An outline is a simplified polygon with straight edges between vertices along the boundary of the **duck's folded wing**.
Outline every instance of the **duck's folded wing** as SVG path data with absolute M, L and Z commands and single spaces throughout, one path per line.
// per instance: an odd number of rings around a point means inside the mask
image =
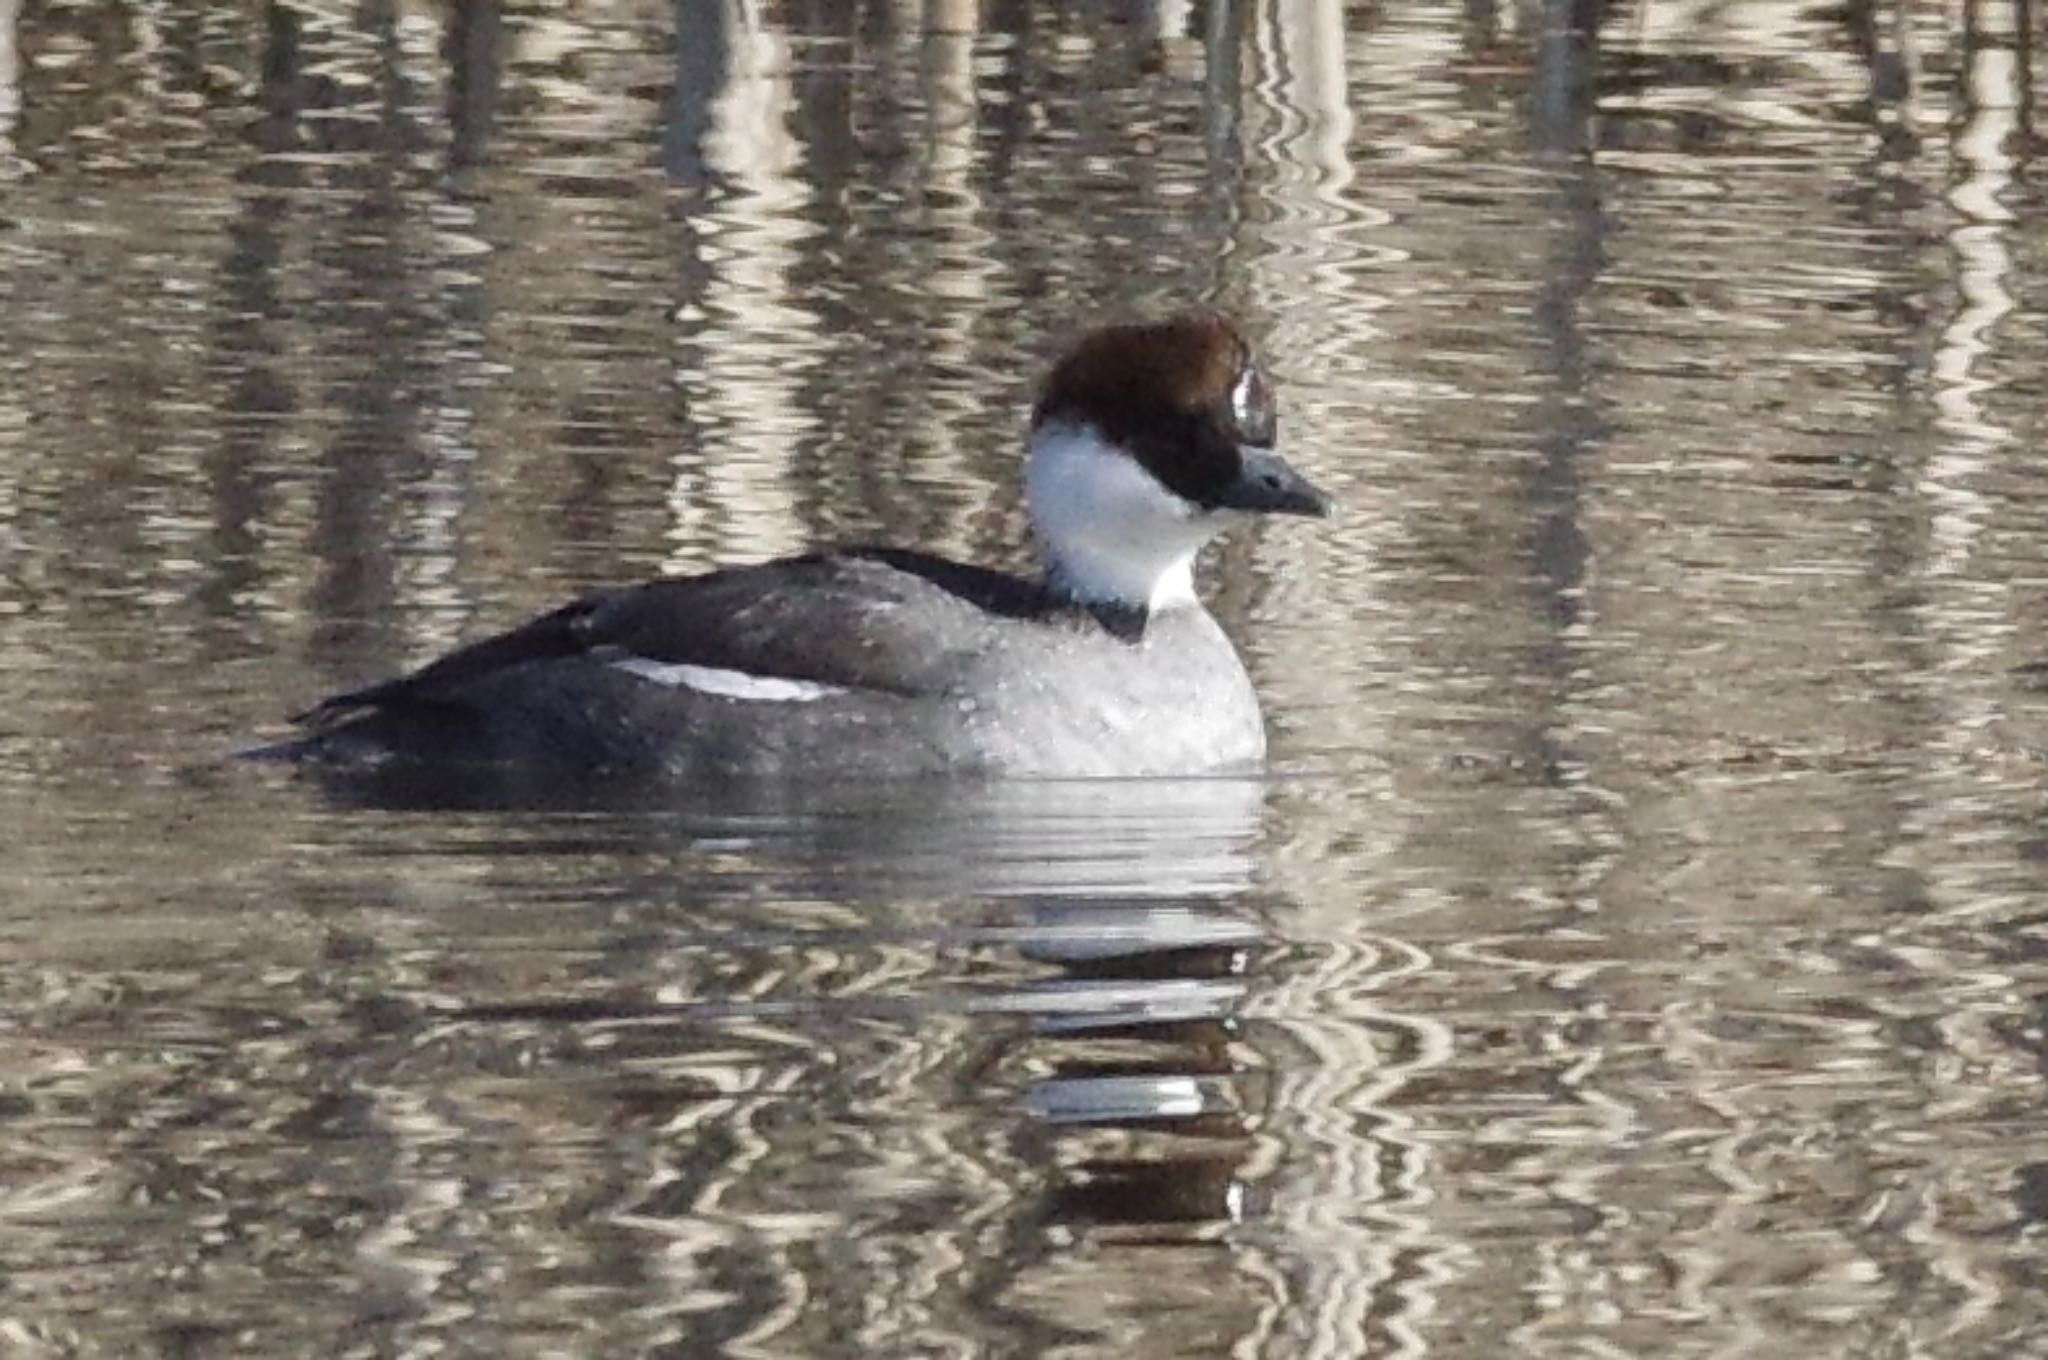
M 366 709 L 460 703 L 470 685 L 513 668 L 582 656 L 650 677 L 681 675 L 698 688 L 743 695 L 749 685 L 766 694 L 782 683 L 911 696 L 944 692 L 984 642 L 987 602 L 967 595 L 1026 588 L 1011 578 L 898 554 L 834 555 L 783 560 L 686 578 L 663 579 L 586 596 L 517 628 L 464 646 L 405 676 L 328 697 L 296 719 L 320 727 Z

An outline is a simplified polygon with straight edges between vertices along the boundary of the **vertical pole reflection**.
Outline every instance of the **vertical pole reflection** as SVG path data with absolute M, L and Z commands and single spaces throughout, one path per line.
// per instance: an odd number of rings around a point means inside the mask
M 965 372 L 974 368 L 974 330 L 987 313 L 989 297 L 1002 294 L 997 244 L 982 222 L 984 203 L 975 181 L 981 115 L 973 63 L 981 0 L 922 0 L 918 69 L 923 121 L 918 203 L 928 255 L 916 304 L 928 363 L 942 371 Z M 980 414 L 978 402 L 966 391 L 934 383 L 910 406 L 918 428 L 906 442 L 906 452 L 951 479 L 968 472 L 956 459 L 975 442 L 956 435 Z M 946 532 L 943 526 L 931 525 L 934 534 Z
M 2012 84 L 2015 96 L 2013 113 L 2017 134 L 2015 139 L 2026 161 L 2031 161 L 2035 141 L 2032 123 L 2034 109 L 2032 0 L 2014 0 L 2014 15 L 2015 31 L 2013 45 L 2015 69 Z
M 1255 154 L 1269 166 L 1274 181 L 1265 195 L 1280 217 L 1262 233 L 1271 248 L 1258 262 L 1262 294 L 1275 298 L 1275 310 L 1290 326 L 1303 312 L 1299 301 L 1346 296 L 1344 272 L 1356 262 L 1345 228 L 1362 216 L 1348 194 L 1355 177 L 1348 154 L 1354 119 L 1350 108 L 1343 11 L 1337 0 L 1278 0 L 1255 24 L 1254 54 L 1258 70 L 1253 92 L 1260 128 Z M 1289 352 L 1300 352 L 1311 337 L 1293 334 L 1284 337 Z M 1334 327 L 1338 319 L 1325 315 L 1321 320 Z
M 1220 261 L 1226 279 L 1244 278 L 1254 304 L 1274 320 L 1263 348 L 1311 364 L 1353 345 L 1374 329 L 1373 315 L 1384 299 L 1361 284 L 1359 265 L 1375 254 L 1365 235 L 1391 219 L 1354 198 L 1350 146 L 1355 120 L 1351 110 L 1344 10 L 1339 0 L 1243 0 L 1241 47 L 1228 48 L 1229 60 L 1246 63 L 1241 125 L 1233 130 L 1245 164 L 1246 199 L 1254 194 L 1268 211 L 1239 217 L 1238 233 L 1250 262 Z M 1217 602 L 1225 613 L 1240 605 L 1235 591 L 1275 578 L 1271 574 L 1233 570 L 1223 574 Z M 1249 534 L 1223 546 L 1224 561 L 1258 548 Z
M 1590 133 L 1600 0 L 1546 0 L 1546 25 L 1542 34 L 1532 120 L 1538 152 L 1558 160 L 1555 249 L 1533 312 L 1550 378 L 1543 457 L 1530 490 L 1536 515 L 1535 564 L 1547 591 L 1554 654 L 1562 650 L 1565 631 L 1579 621 L 1588 550 L 1581 523 L 1580 463 L 1586 447 L 1599 437 L 1599 424 L 1588 399 L 1588 372 L 1579 312 L 1601 269 L 1600 203 L 1596 168 L 1591 158 Z M 1553 655 L 1553 673 L 1561 682 L 1571 669 L 1568 658 Z
M 20 65 L 18 35 L 20 19 L 20 0 L 0 0 L 0 177 L 6 176 L 16 155 L 15 139 L 20 113 Z
M 1586 589 L 1592 550 L 1585 528 L 1589 461 L 1605 438 L 1583 315 L 1605 268 L 1603 181 L 1594 137 L 1604 0 L 1545 0 L 1531 107 L 1531 137 L 1537 159 L 1549 172 L 1548 244 L 1533 308 L 1535 368 L 1543 374 L 1538 459 L 1523 487 L 1536 611 L 1542 624 L 1531 660 L 1541 687 L 1527 711 L 1522 742 L 1539 777 L 1555 788 L 1581 790 L 1573 853 L 1559 858 L 1543 891 L 1561 903 L 1596 904 L 1615 861 L 1614 807 L 1587 776 L 1583 726 L 1576 716 L 1589 660 L 1586 635 L 1597 625 Z M 1596 1036 L 1580 1041 L 1559 1074 L 1584 1119 L 1611 1137 L 1621 1136 L 1633 1112 L 1599 1090 L 1607 1042 Z M 1548 984 L 1559 1015 L 1550 1025 L 1556 1035 L 1602 1036 L 1607 989 L 1558 976 Z M 1596 1216 L 1611 1198 L 1610 1169 L 1595 1160 L 1555 1169 L 1548 1188 L 1559 1202 Z M 1573 1289 L 1583 1277 L 1578 1264 L 1547 1248 L 1537 1253 L 1529 1287 L 1548 1293 Z M 1518 1340 L 1541 1334 L 1533 1320 L 1515 1333 Z
M 1209 181 L 1223 197 L 1228 211 L 1219 214 L 1218 221 L 1233 222 L 1243 167 L 1240 120 L 1243 19 L 1238 0 L 1213 0 L 1208 9 L 1204 34 L 1205 156 Z
M 680 0 L 676 92 L 667 139 L 672 150 L 693 144 L 698 150 L 681 156 L 684 174 L 696 174 L 709 195 L 690 221 L 693 258 L 679 263 L 691 292 L 678 307 L 676 382 L 689 424 L 717 436 L 720 446 L 716 500 L 711 499 L 700 449 L 680 446 L 672 462 L 669 571 L 701 567 L 701 550 L 710 545 L 717 555 L 768 556 L 795 550 L 802 538 L 788 471 L 802 438 L 816 423 L 799 397 L 815 325 L 793 301 L 805 243 L 816 230 L 805 216 L 811 193 L 799 170 L 799 148 L 790 126 L 794 100 L 788 38 L 754 0 Z
M 973 64 L 980 0 L 925 0 L 919 72 L 925 119 L 922 171 L 923 206 L 934 248 L 933 266 L 923 283 L 929 297 L 942 303 L 933 313 L 933 330 L 950 342 L 937 358 L 949 365 L 967 366 L 969 332 L 990 292 L 989 275 L 994 269 L 994 241 L 977 225 L 982 206 L 973 178 L 980 113 Z
M 448 160 L 451 171 L 466 170 L 480 163 L 495 121 L 501 75 L 502 20 L 498 0 L 455 0 L 450 12 L 444 39 L 444 55 L 449 68 L 448 115 L 451 132 Z
M 295 110 L 300 136 L 320 149 L 328 164 L 311 173 L 343 206 L 323 220 L 314 236 L 313 260 L 326 277 L 305 310 L 321 345 L 343 362 L 331 369 L 324 400 L 340 417 L 322 445 L 324 471 L 315 498 L 313 546 L 323 568 L 312 592 L 312 610 L 324 623 L 311 648 L 320 662 L 340 675 L 361 674 L 366 653 L 393 665 L 406 618 L 394 606 L 406 595 L 440 597 L 453 570 L 444 532 L 434 523 L 402 556 L 393 549 L 404 528 L 393 520 L 403 507 L 397 493 L 421 454 L 419 390 L 430 377 L 424 357 L 438 328 L 433 292 L 422 285 L 410 232 L 412 210 L 407 189 L 414 157 L 426 140 L 418 125 L 398 6 L 379 2 L 362 8 L 354 31 L 304 25 L 282 5 L 271 10 L 272 45 L 264 65 L 268 96 Z M 454 624 L 446 613 L 427 645 L 446 644 Z M 346 108 L 361 112 L 361 119 L 320 119 L 311 115 Z
M 1544 0 L 1538 43 L 1538 64 L 1533 103 L 1534 124 L 1539 150 L 1556 156 L 1589 152 L 1593 79 L 1598 48 L 1598 30 L 1604 8 L 1603 0 Z
M 1957 168 L 1947 200 L 1959 223 L 1948 236 L 1958 305 L 1938 339 L 1932 363 L 1937 427 L 1947 436 L 1925 473 L 1922 489 L 1933 508 L 1929 571 L 1934 576 L 1956 576 L 1965 567 L 1982 520 L 1983 498 L 1971 485 L 1986 470 L 1992 451 L 2009 440 L 2010 434 L 1987 417 L 1978 398 L 1991 384 L 1976 372 L 1989 349 L 1996 324 L 2014 305 L 2004 281 L 2012 267 L 2006 240 L 2013 216 L 2000 199 L 2012 180 L 2012 159 L 2006 147 L 2017 126 L 2016 61 L 2008 24 L 2001 23 L 1995 36 L 1988 31 L 1996 19 L 2013 20 L 2011 6 L 1975 0 L 1965 8 L 1965 60 L 1961 89 L 1964 107 L 1951 146 Z
M 1596 781 L 1587 777 L 1583 727 L 1574 715 L 1588 663 L 1586 636 L 1595 623 L 1587 593 L 1591 548 L 1585 528 L 1588 464 L 1608 432 L 1600 415 L 1583 314 L 1605 267 L 1602 182 L 1594 135 L 1603 0 L 1546 0 L 1531 110 L 1532 141 L 1537 158 L 1550 172 L 1548 244 L 1533 310 L 1537 370 L 1543 373 L 1538 459 L 1524 484 L 1535 610 L 1542 624 L 1531 660 L 1541 687 L 1527 708 L 1522 742 L 1539 777 L 1556 789 L 1593 790 Z M 1614 862 L 1617 836 L 1601 832 L 1613 819 L 1612 805 L 1596 794 L 1580 801 L 1575 853 L 1559 858 L 1544 888 L 1563 903 L 1596 903 Z M 1560 1073 L 1584 1117 L 1619 1138 L 1631 1113 L 1599 1090 L 1605 1042 L 1587 1040 Z M 1571 983 L 1559 976 L 1550 984 L 1559 1015 L 1552 1023 L 1554 1033 L 1598 1035 L 1610 998 L 1604 988 Z M 1610 1170 L 1596 1160 L 1555 1170 L 1548 1188 L 1558 1201 L 1597 1216 L 1608 1199 Z M 1541 1250 L 1531 1286 L 1546 1293 L 1574 1287 L 1580 1276 L 1576 1265 Z M 1533 1323 L 1517 1331 L 1517 1342 L 1541 1334 Z
M 710 181 L 704 148 L 713 126 L 713 102 L 724 83 L 730 57 L 729 0 L 676 0 L 675 19 L 677 70 L 664 140 L 664 165 L 672 181 L 689 188 L 702 188 Z
M 0 0 L 0 182 L 5 182 L 13 169 L 16 156 L 15 136 L 20 110 L 19 80 L 20 72 L 18 37 L 20 0 Z M 14 444 L 28 428 L 27 413 L 16 402 L 17 393 L 10 382 L 8 391 L 0 392 L 0 467 L 10 463 Z M 6 479 L 0 479 L 0 555 L 6 554 L 18 538 L 13 526 L 18 519 L 19 507 L 15 502 L 12 487 Z
M 2012 34 L 2024 24 L 2023 0 L 1974 0 L 1964 9 L 1963 64 L 1958 90 L 1961 106 L 1950 141 L 1953 166 L 1947 200 L 1953 223 L 1947 237 L 1957 304 L 1937 337 L 1931 364 L 1937 445 L 1914 487 L 1928 514 L 1921 607 L 1934 681 L 1927 694 L 1933 720 L 1924 796 L 1915 801 L 1908 833 L 1932 843 L 1973 840 L 1991 832 L 2009 811 L 1995 800 L 1953 797 L 1953 789 L 1973 783 L 1989 729 L 2000 721 L 2005 693 L 2000 659 L 2010 636 L 2010 590 L 1997 576 L 1978 570 L 1974 560 L 1991 506 L 1979 485 L 1996 470 L 2012 433 L 1993 419 L 1982 399 L 1994 383 L 1982 373 L 2003 318 L 2012 310 L 2010 236 L 2014 216 L 2001 200 L 2013 178 L 2012 141 L 2019 124 L 2018 61 Z M 1931 894 L 1975 896 L 1970 878 L 1944 874 L 1927 880 Z M 1936 905 L 1957 908 L 1964 903 L 1950 899 Z
M 239 198 L 236 213 L 225 225 L 226 249 L 220 254 L 217 311 L 206 333 L 217 371 L 231 376 L 216 395 L 221 440 L 204 457 L 213 510 L 208 576 L 197 597 L 209 615 L 231 617 L 260 581 L 265 567 L 257 527 L 275 494 L 263 472 L 263 461 L 280 417 L 298 404 L 288 369 L 276 358 L 284 348 L 277 326 L 285 311 L 278 285 L 285 227 L 288 223 L 288 197 L 258 186 Z
M 980 0 L 925 0 L 920 72 L 926 110 L 925 164 L 932 189 L 949 194 L 968 192 L 964 177 L 972 162 L 977 106 L 973 68 L 973 47 Z

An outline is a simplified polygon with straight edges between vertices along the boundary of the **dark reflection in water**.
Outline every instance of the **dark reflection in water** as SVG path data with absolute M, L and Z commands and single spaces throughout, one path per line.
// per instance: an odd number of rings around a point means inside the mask
M 2044 876 L 2044 338 L 2032 16 L 2025 6 L 1369 6 L 1324 0 L 535 5 L 0 3 L 0 1136 L 0 1352 L 37 1354 L 1664 1355 L 2002 1356 L 2038 1350 L 2043 1308 Z M 850 540 L 890 540 L 1020 566 L 1015 451 L 1033 374 L 1080 324 L 1199 299 L 1242 314 L 1274 361 L 1289 454 L 1346 502 L 1330 531 L 1233 540 L 1210 565 L 1208 591 L 1254 667 L 1276 731 L 1270 779 L 1160 784 L 694 790 L 686 800 L 343 799 L 219 759 L 302 704 L 608 581 Z

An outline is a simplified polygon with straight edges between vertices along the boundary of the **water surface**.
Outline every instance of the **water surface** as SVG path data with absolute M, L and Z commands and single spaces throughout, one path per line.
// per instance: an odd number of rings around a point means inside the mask
M 2048 1336 L 2043 1058 L 2048 492 L 2035 457 L 2048 407 L 2032 35 L 2023 9 L 1901 7 L 1020 3 L 114 6 L 0 1 L 0 1166 L 0 1350 L 28 1355 L 2016 1356 Z M 1214 552 L 1206 586 L 1265 694 L 1275 758 L 1262 778 L 976 787 L 913 784 L 545 808 L 365 806 L 221 757 L 322 692 L 383 674 L 595 584 L 849 540 L 888 539 L 1025 566 L 1014 455 L 1034 372 L 1079 325 L 1196 301 L 1239 314 L 1271 357 L 1289 456 L 1345 502 L 1335 522 L 1275 525 Z

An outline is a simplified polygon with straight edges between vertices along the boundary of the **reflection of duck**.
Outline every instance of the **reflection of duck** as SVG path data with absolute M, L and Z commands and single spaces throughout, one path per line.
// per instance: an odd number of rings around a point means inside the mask
M 339 767 L 507 767 L 565 773 L 623 770 L 674 775 L 961 772 L 1066 776 L 1187 773 L 1257 763 L 1266 745 L 1256 697 L 1234 648 L 1193 593 L 1192 558 L 1212 536 L 1252 512 L 1327 514 L 1329 501 L 1273 452 L 1274 405 L 1247 343 L 1226 320 L 1200 314 L 1099 330 L 1083 338 L 1053 368 L 1032 415 L 1027 481 L 1031 516 L 1048 564 L 1041 582 L 893 548 L 821 554 L 599 592 L 393 680 L 328 698 L 306 715 L 310 734 L 263 753 Z
M 1078 791 L 1165 791 L 1177 796 L 1176 812 L 1117 817 L 1118 800 L 1103 800 L 1096 811 L 1103 827 L 1123 827 L 1121 858 L 1150 865 L 1143 873 L 1097 878 L 1088 888 L 1075 876 L 1066 891 L 1032 891 L 1021 905 L 1028 915 L 1007 934 L 1021 955 L 1051 972 L 972 1006 L 979 1013 L 1030 1016 L 1031 1030 L 1012 1039 L 1009 1063 L 1031 1075 L 1020 1096 L 1035 1128 L 1025 1141 L 1046 1160 L 1049 1220 L 1075 1228 L 1107 1227 L 1152 1241 L 1171 1224 L 1197 1231 L 1255 1213 L 1248 1161 L 1271 1083 L 1244 1041 L 1241 1012 L 1257 985 L 1269 936 L 1246 894 L 1254 886 L 1249 852 L 1264 787 L 1253 780 L 1099 781 Z M 1231 873 L 1230 845 L 1244 852 Z M 1059 787 L 1025 783 L 989 787 Z
M 1126 1225 L 1144 1230 L 1237 1220 L 1248 1211 L 1245 1174 L 1252 1128 L 1265 1095 L 1261 1072 L 1242 1068 L 1238 1017 L 1265 937 L 1258 923 L 1222 900 L 1044 904 L 1040 937 L 1026 942 L 1025 953 L 1060 963 L 1064 977 L 1041 984 L 1033 994 L 1038 1032 L 1031 1044 L 1032 1066 L 1050 1070 L 1025 1092 L 1025 1108 L 1057 1136 L 1059 1174 L 1050 1215 L 1068 1224 Z

